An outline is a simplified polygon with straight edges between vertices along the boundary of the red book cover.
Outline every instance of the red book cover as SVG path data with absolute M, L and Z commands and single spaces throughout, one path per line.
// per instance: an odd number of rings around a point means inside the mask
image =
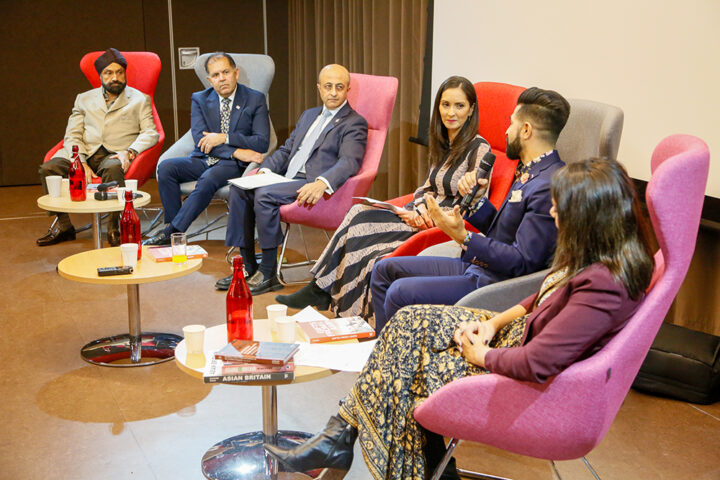
M 295 367 L 293 362 L 277 366 L 252 363 L 227 362 L 213 357 L 207 365 L 203 374 L 203 379 L 205 383 L 220 383 L 224 382 L 233 383 L 251 383 L 266 382 L 270 383 L 287 382 L 291 382 L 294 378 L 294 371 Z
M 288 362 L 292 358 L 299 348 L 299 344 L 280 343 L 274 342 L 262 342 L 246 340 L 234 340 L 215 353 L 215 358 L 220 359 L 225 361 L 246 362 L 275 365 L 283 365 Z
M 375 331 L 365 320 L 358 316 L 345 318 L 321 319 L 303 322 L 298 322 L 309 343 L 321 343 L 333 341 L 357 338 L 369 338 L 375 336 Z

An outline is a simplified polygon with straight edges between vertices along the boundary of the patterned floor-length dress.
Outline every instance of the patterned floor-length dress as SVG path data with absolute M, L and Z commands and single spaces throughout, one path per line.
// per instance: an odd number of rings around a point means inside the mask
M 413 416 L 413 409 L 432 393 L 453 380 L 467 376 L 489 373 L 487 371 L 466 361 L 455 345 L 452 337 L 459 323 L 463 321 L 486 320 L 496 314 L 489 311 L 456 306 L 414 305 L 400 309 L 384 329 L 367 363 L 350 392 L 342 401 L 339 413 L 347 422 L 358 428 L 363 457 L 374 480 L 386 479 L 425 480 L 424 434 Z M 499 331 L 490 343 L 493 348 L 520 346 L 528 314 L 515 320 Z M 542 303 L 554 292 L 566 272 L 562 271 L 548 276 L 544 281 L 538 303 Z
M 370 275 L 375 262 L 392 251 L 419 230 L 406 224 L 392 212 L 362 205 L 357 205 L 352 207 L 341 223 L 312 270 L 318 286 L 331 294 L 333 311 L 339 316 L 361 315 L 366 318 L 372 317 L 371 304 L 368 290 Z M 480 161 L 491 150 L 489 145 L 481 136 L 476 136 L 467 149 L 462 162 L 454 166 L 445 162 L 431 169 L 430 173 L 425 183 L 415 191 L 413 202 L 420 203 L 425 193 L 433 193 L 441 207 L 450 210 L 458 198 L 457 183 L 465 173 L 476 169 Z

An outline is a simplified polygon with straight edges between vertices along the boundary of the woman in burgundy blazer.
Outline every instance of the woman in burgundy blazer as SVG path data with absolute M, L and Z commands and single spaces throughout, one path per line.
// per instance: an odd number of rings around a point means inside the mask
M 623 327 L 642 302 L 654 268 L 648 232 L 633 184 L 622 166 L 617 161 L 593 160 L 566 165 L 555 173 L 551 188 L 553 206 L 550 211 L 558 228 L 558 239 L 552 269 L 537 294 L 500 314 L 464 307 L 429 305 L 414 305 L 399 310 L 383 331 L 367 363 L 349 394 L 342 401 L 338 415 L 331 417 L 325 429 L 302 445 L 289 450 L 266 444 L 265 449 L 285 465 L 297 471 L 327 468 L 324 478 L 342 478 L 352 462 L 354 440 L 359 436 L 368 470 L 375 479 L 396 478 L 423 480 L 427 471 L 431 472 L 442 457 L 444 446 L 443 438 L 422 429 L 412 417 L 413 408 L 442 386 L 458 378 L 492 372 L 527 381 L 543 382 L 572 364 L 597 352 Z M 459 478 L 453 463 L 448 464 L 442 478 Z

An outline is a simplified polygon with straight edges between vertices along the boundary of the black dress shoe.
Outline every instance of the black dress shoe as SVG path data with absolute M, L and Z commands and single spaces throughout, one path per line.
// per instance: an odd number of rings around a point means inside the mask
M 224 291 L 228 290 L 231 283 L 232 282 L 233 274 L 232 274 L 228 276 L 220 279 L 215 283 L 215 288 L 218 290 Z
M 171 243 L 170 235 L 169 237 L 164 231 L 146 240 L 142 241 L 142 245 L 153 246 L 169 246 Z
M 218 290 L 224 291 L 228 290 L 230 285 L 232 282 L 233 274 L 228 276 L 220 279 L 216 282 L 215 287 Z M 252 276 L 245 272 L 244 273 L 244 277 L 246 280 Z
M 331 417 L 323 431 L 317 434 L 304 443 L 290 449 L 285 449 L 276 445 L 264 444 L 265 450 L 285 466 L 296 472 L 303 472 L 323 468 L 327 469 L 322 478 L 342 478 L 350 468 L 353 458 L 353 445 L 359 432 L 338 415 Z
M 257 271 L 253 276 L 249 278 L 247 282 L 252 295 L 258 295 L 272 291 L 276 291 L 283 288 L 276 275 L 273 274 L 270 278 L 265 278 L 262 272 Z
M 111 246 L 115 247 L 120 245 L 121 243 L 121 238 L 120 231 L 116 229 L 112 229 L 107 231 L 107 240 L 110 245 Z
M 54 228 L 49 229 L 47 233 L 43 236 L 37 239 L 36 242 L 38 246 L 47 246 L 52 245 L 66 241 L 72 240 L 76 240 L 76 235 L 74 227 L 70 226 L 71 227 L 65 230 L 61 230 Z
M 330 307 L 331 296 L 317 285 L 314 278 L 311 282 L 300 290 L 292 294 L 286 295 L 278 295 L 275 297 L 276 301 L 289 307 L 297 309 L 302 309 L 308 306 L 313 306 L 320 310 L 326 310 Z

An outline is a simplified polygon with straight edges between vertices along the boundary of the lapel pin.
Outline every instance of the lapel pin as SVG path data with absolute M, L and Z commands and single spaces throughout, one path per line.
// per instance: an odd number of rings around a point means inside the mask
M 238 110 L 241 108 L 239 107 L 241 106 L 237 105 L 234 107 Z

